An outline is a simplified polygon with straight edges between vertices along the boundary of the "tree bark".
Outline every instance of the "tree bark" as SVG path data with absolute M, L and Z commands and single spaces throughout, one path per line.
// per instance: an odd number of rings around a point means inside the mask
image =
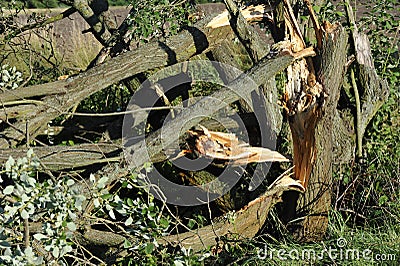
M 194 252 L 219 244 L 221 237 L 233 237 L 238 240 L 252 238 L 257 234 L 264 224 L 269 212 L 274 206 L 276 204 L 282 200 L 281 197 L 283 192 L 290 190 L 294 191 L 302 189 L 296 181 L 287 176 L 284 176 L 276 182 L 272 188 L 256 199 L 250 202 L 247 206 L 236 212 L 231 213 L 226 217 L 221 217 L 215 221 L 210 225 L 188 232 L 167 236 L 160 239 L 159 243 L 164 244 L 168 243 L 174 245 L 179 245 L 188 248 L 190 247 Z
M 121 160 L 120 152 L 122 151 L 122 147 L 115 144 L 100 143 L 98 144 L 79 144 L 72 146 L 56 146 L 36 147 L 32 147 L 35 155 L 40 161 L 45 170 L 50 170 L 57 171 L 69 169 L 76 169 L 95 164 Z M 23 148 L 11 149 L 0 149 L 0 163 L 5 163 L 11 155 L 14 158 L 20 158 L 25 157 L 29 148 L 21 147 Z
M 41 104 L 35 107 L 29 115 L 14 123 L 14 128 L 8 128 L 3 131 L 4 138 L 0 140 L 0 148 L 5 148 L 16 145 L 24 139 L 26 134 L 25 130 L 26 124 L 25 120 L 29 120 L 28 129 L 28 134 L 32 138 L 38 135 L 43 127 L 46 127 L 48 122 L 60 115 L 64 114 L 82 100 L 94 93 L 115 83 L 147 70 L 165 66 L 186 60 L 195 55 L 206 51 L 218 45 L 232 31 L 227 27 L 214 29 L 204 27 L 204 21 L 198 28 L 192 27 L 180 34 L 172 37 L 164 43 L 158 42 L 150 43 L 132 51 L 129 51 L 83 73 L 68 79 L 45 84 L 28 87 L 0 93 L 0 98 L 4 104 L 8 101 L 19 100 L 42 95 L 52 94 L 41 99 Z
M 338 102 L 342 83 L 345 72 L 347 40 L 347 32 L 340 26 L 336 25 L 330 29 L 325 29 L 327 33 L 323 41 L 320 57 L 318 79 L 322 82 L 324 89 L 328 94 L 325 105 L 322 109 L 323 115 L 316 125 L 313 137 L 315 139 L 316 159 L 312 166 L 307 189 L 304 195 L 301 195 L 299 200 L 298 215 L 303 219 L 301 228 L 298 232 L 298 237 L 306 241 L 319 241 L 324 235 L 326 231 L 328 223 L 328 212 L 330 208 L 333 178 L 332 173 L 333 157 L 334 123 L 336 115 L 336 109 Z

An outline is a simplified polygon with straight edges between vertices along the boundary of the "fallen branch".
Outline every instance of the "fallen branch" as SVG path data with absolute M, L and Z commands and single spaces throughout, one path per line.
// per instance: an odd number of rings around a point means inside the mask
M 201 117 L 193 118 L 193 114 L 197 114 L 201 113 L 204 116 L 214 113 L 229 104 L 242 98 L 237 94 L 233 93 L 230 88 L 240 90 L 242 95 L 250 95 L 254 88 L 248 85 L 249 78 L 253 80 L 256 84 L 264 84 L 278 73 L 295 61 L 295 55 L 285 50 L 284 55 L 280 55 L 274 58 L 265 58 L 256 65 L 250 69 L 243 75 L 240 76 L 235 80 L 227 85 L 227 87 L 221 89 L 214 93 L 209 97 L 201 99 L 178 114 L 175 119 L 171 120 L 168 124 L 164 125 L 162 130 L 155 131 L 148 136 L 145 142 L 138 142 L 129 147 L 127 154 L 135 155 L 135 165 L 143 165 L 149 158 L 153 160 L 156 158 L 165 157 L 161 152 L 163 148 L 167 148 L 175 142 L 174 136 L 177 130 L 186 131 L 200 122 Z M 304 56 L 314 56 L 313 51 Z M 182 126 L 182 120 L 186 122 Z M 128 155 L 128 160 L 132 159 Z M 163 135 L 161 139 L 161 131 Z
M 25 99 L 29 97 L 34 97 L 38 95 L 44 95 L 43 90 L 50 94 L 42 99 L 43 105 L 37 107 L 24 119 L 30 119 L 29 130 L 32 138 L 38 135 L 41 129 L 46 126 L 48 122 L 69 110 L 82 100 L 94 93 L 99 91 L 113 84 L 147 70 L 165 66 L 187 60 L 194 55 L 199 54 L 211 48 L 219 45 L 226 37 L 232 33 L 229 28 L 221 29 L 212 29 L 208 28 L 201 30 L 201 24 L 198 28 L 192 27 L 178 35 L 172 37 L 164 43 L 158 42 L 154 42 L 144 45 L 137 49 L 111 59 L 102 64 L 74 77 L 42 85 L 33 86 L 0 93 L 0 99 L 4 102 Z M 20 142 L 26 137 L 13 129 L 9 128 L 3 131 L 4 138 Z M 18 121 L 13 125 L 21 131 L 25 131 L 25 121 Z M 0 148 L 5 148 L 9 146 L 8 142 L 3 139 L 0 143 Z
M 122 148 L 115 144 L 98 144 L 80 144 L 72 146 L 57 146 L 35 147 L 31 147 L 43 166 L 49 170 L 60 170 L 77 168 L 98 163 L 102 163 L 121 160 L 120 153 Z M 26 156 L 26 153 L 29 148 L 10 149 L 0 149 L 0 161 L 2 164 L 7 161 L 10 156 L 14 158 L 21 158 Z
M 273 187 L 258 198 L 250 202 L 247 206 L 236 212 L 227 214 L 232 218 L 226 217 L 220 217 L 210 225 L 200 228 L 197 230 L 179 234 L 167 236 L 159 239 L 159 243 L 164 244 L 180 245 L 186 248 L 190 248 L 195 252 L 218 244 L 223 236 L 238 239 L 244 239 L 254 237 L 264 224 L 269 212 L 274 205 L 282 201 L 282 193 L 289 190 L 302 191 L 303 187 L 299 183 L 288 176 L 285 176 L 277 181 Z
M 256 33 L 255 29 L 248 25 L 243 10 L 239 9 L 233 0 L 225 0 L 225 4 L 230 15 L 230 18 L 229 22 L 233 30 L 239 39 L 246 49 L 248 53 L 254 64 L 258 61 L 268 53 L 268 48 L 265 42 L 263 42 L 258 33 Z M 255 9 L 254 7 L 249 7 L 244 10 L 250 10 Z M 255 10 L 249 14 L 259 14 Z M 260 13 L 264 15 L 264 12 Z

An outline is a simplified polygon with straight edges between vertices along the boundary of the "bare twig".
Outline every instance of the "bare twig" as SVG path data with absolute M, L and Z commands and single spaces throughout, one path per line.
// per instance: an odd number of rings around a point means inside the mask
M 26 248 L 30 246 L 29 237 L 29 223 L 28 219 L 24 219 L 24 244 Z
M 320 23 L 319 25 L 318 19 L 310 2 L 310 0 L 304 0 L 307 6 L 307 8 L 309 11 L 312 22 L 314 26 L 314 30 L 316 35 L 318 49 L 321 49 L 322 47 L 322 33 Z
M 20 28 L 15 30 L 6 36 L 4 40 L 8 41 L 26 31 L 46 26 L 47 25 L 53 23 L 69 16 L 76 12 L 76 8 L 70 8 L 65 11 L 61 13 L 46 19 L 42 21 L 31 24 L 25 25 L 24 26 Z
M 362 158 L 363 154 L 362 153 L 362 138 L 363 138 L 361 130 L 362 125 L 361 124 L 361 107 L 359 91 L 357 85 L 353 68 L 351 68 L 350 73 L 351 81 L 354 93 L 356 106 L 356 128 L 357 148 L 357 156 L 358 158 Z

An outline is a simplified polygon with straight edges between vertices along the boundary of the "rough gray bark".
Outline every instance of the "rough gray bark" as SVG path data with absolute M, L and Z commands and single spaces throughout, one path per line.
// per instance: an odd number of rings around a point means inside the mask
M 332 175 L 334 128 L 334 119 L 336 116 L 336 109 L 340 94 L 340 90 L 345 72 L 347 40 L 348 39 L 346 31 L 341 26 L 335 26 L 334 30 L 329 30 L 329 34 L 326 34 L 322 44 L 323 48 L 320 55 L 320 61 L 318 79 L 322 82 L 324 89 L 328 94 L 325 105 L 322 110 L 323 115 L 316 125 L 314 136 L 315 140 L 316 154 L 316 159 L 313 165 L 309 179 L 308 186 L 305 194 L 300 196 L 298 211 L 300 217 L 304 218 L 301 229 L 298 233 L 300 238 L 307 241 L 314 241 L 320 239 L 325 234 L 328 223 L 328 213 L 330 206 L 333 179 Z
M 95 0 L 89 1 L 93 3 L 91 3 L 87 0 L 73 0 L 73 6 L 86 21 L 90 25 L 91 29 L 90 29 L 93 34 L 99 42 L 105 45 L 107 41 L 111 36 L 110 30 L 112 30 L 114 25 L 111 24 L 109 18 L 107 18 L 108 5 L 108 1 L 100 0 Z
M 37 95 L 51 94 L 40 99 L 39 104 L 26 116 L 14 123 L 14 128 L 8 128 L 3 131 L 4 136 L 0 141 L 0 148 L 4 148 L 15 145 L 25 139 L 25 133 L 26 122 L 23 120 L 29 120 L 28 127 L 28 133 L 32 138 L 38 135 L 43 127 L 46 127 L 48 122 L 62 114 L 66 113 L 71 108 L 87 97 L 94 93 L 115 83 L 147 70 L 165 66 L 186 60 L 195 55 L 203 52 L 218 45 L 231 32 L 228 28 L 220 29 L 200 28 L 192 27 L 178 35 L 172 37 L 164 43 L 155 42 L 142 46 L 135 50 L 127 52 L 87 71 L 83 73 L 65 80 L 24 88 L 19 88 L 13 91 L 9 91 L 0 93 L 0 99 L 4 102 L 16 100 L 24 100 L 29 97 L 33 97 Z M 42 93 L 42 89 L 46 91 Z
M 164 125 L 162 132 L 164 136 L 173 136 L 177 129 L 185 131 L 198 124 L 202 118 L 192 119 L 193 114 L 197 114 L 210 115 L 229 104 L 242 98 L 237 94 L 233 93 L 229 88 L 223 88 L 211 95 L 211 98 L 202 99 L 185 109 L 185 112 L 180 113 L 172 120 L 168 124 Z M 232 82 L 228 84 L 228 87 L 235 88 L 240 88 L 243 94 L 251 94 L 252 87 L 247 86 L 248 77 L 253 80 L 256 84 L 264 84 L 282 70 L 295 61 L 297 57 L 291 54 L 286 54 L 273 58 L 265 58 L 245 73 L 245 76 L 241 76 Z M 135 144 L 129 147 L 130 152 L 135 153 L 135 161 L 136 165 L 141 165 L 146 162 L 146 157 L 152 159 L 159 156 L 162 149 L 172 145 L 176 140 L 172 138 L 165 138 L 163 144 L 161 140 L 161 129 L 149 135 L 146 139 L 146 145 L 141 142 Z M 183 126 L 181 121 L 187 121 Z M 314 55 L 309 53 L 303 56 Z
M 270 210 L 273 208 L 275 204 L 282 201 L 281 196 L 284 191 L 293 190 L 291 191 L 301 190 L 299 184 L 288 176 L 284 176 L 276 182 L 273 187 L 258 198 L 252 201 L 246 206 L 240 210 L 230 214 L 233 218 L 220 218 L 212 223 L 213 224 L 188 232 L 167 236 L 160 239 L 159 242 L 163 244 L 168 243 L 174 245 L 179 245 L 186 248 L 190 248 L 196 252 L 218 244 L 221 237 L 232 237 L 238 240 L 248 239 L 254 237 L 264 224 Z
M 123 158 L 120 157 L 121 147 L 115 144 L 100 143 L 98 144 L 79 144 L 72 146 L 56 146 L 32 147 L 33 151 L 40 161 L 45 170 L 54 170 L 56 171 L 68 169 L 75 169 L 98 163 L 104 163 L 114 161 L 119 161 Z M 23 148 L 11 149 L 0 149 L 0 163 L 4 163 L 11 156 L 14 158 L 21 158 L 26 156 L 27 150 L 30 148 L 21 147 Z
M 264 43 L 254 28 L 250 27 L 247 22 L 243 15 L 241 14 L 240 10 L 233 0 L 225 0 L 225 4 L 230 14 L 230 23 L 233 30 L 239 39 L 246 49 L 250 57 L 254 63 L 258 61 L 263 57 L 269 52 L 269 47 L 265 45 L 265 41 Z

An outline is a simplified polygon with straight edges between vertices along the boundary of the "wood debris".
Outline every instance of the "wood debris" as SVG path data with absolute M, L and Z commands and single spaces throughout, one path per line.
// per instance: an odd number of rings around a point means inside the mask
M 215 159 L 226 161 L 231 164 L 238 165 L 242 165 L 255 162 L 272 162 L 276 161 L 281 162 L 289 161 L 290 160 L 278 152 L 262 147 L 252 147 L 247 143 L 239 140 L 235 134 L 210 131 L 205 127 L 200 125 L 200 129 L 196 130 L 189 130 L 188 132 L 194 139 L 194 146 L 191 148 L 200 155 Z
M 262 5 L 253 6 L 253 5 L 245 7 L 246 8 L 241 9 L 241 12 L 245 19 L 249 22 L 254 22 L 258 21 L 267 20 L 271 21 L 273 20 L 272 15 L 267 12 L 272 12 L 272 9 L 265 6 L 266 5 L 260 4 Z M 211 21 L 208 23 L 206 27 L 211 28 L 216 28 L 220 27 L 229 26 L 230 25 L 229 18 L 229 14 L 227 10 L 225 10 Z

